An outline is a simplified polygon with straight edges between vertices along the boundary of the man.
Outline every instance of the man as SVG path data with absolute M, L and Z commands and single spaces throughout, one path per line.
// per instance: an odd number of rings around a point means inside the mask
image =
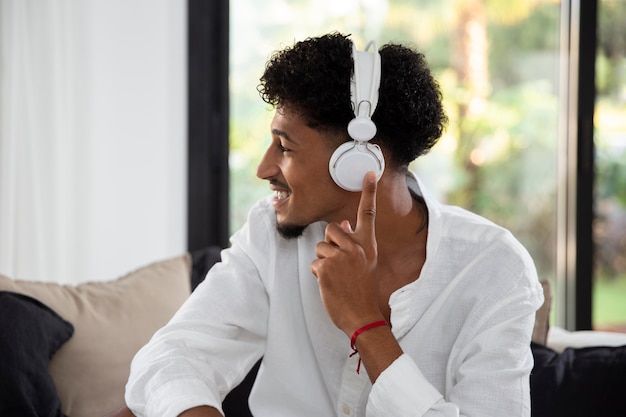
M 250 399 L 250 408 L 255 417 L 386 416 L 530 416 L 529 375 L 532 365 L 530 342 L 535 313 L 543 298 L 532 259 L 508 231 L 462 209 L 438 204 L 408 168 L 409 163 L 435 145 L 446 123 L 440 91 L 421 54 L 400 45 L 384 45 L 380 50 L 380 78 L 374 70 L 358 69 L 352 42 L 344 35 L 333 33 L 303 41 L 275 54 L 268 62 L 259 90 L 263 99 L 277 108 L 271 125 L 272 141 L 258 167 L 257 176 L 268 181 L 275 194 L 252 207 L 245 227 L 233 235 L 230 248 L 168 325 L 161 329 L 134 359 L 125 397 L 129 408 L 138 416 L 220 416 L 222 398 L 263 358 Z M 376 124 L 371 143 L 357 142 L 372 155 L 375 167 L 362 178 L 362 192 L 347 191 L 335 181 L 334 153 L 338 146 L 350 141 L 346 128 L 356 115 Z M 355 74 L 366 73 L 379 82 L 368 98 L 355 100 Z M 364 115 L 359 113 L 363 102 L 367 107 Z M 132 415 L 127 408 L 118 415 Z

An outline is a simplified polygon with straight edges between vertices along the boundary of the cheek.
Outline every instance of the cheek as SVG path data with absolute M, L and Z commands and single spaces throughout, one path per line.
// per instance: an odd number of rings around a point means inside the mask
M 306 155 L 306 159 L 298 158 L 285 158 L 280 165 L 281 170 L 286 179 L 292 187 L 301 186 L 299 187 L 313 185 L 317 187 L 331 185 L 335 184 L 329 172 L 328 165 L 330 158 L 330 154 L 326 155 L 325 153 L 322 155 L 314 154 Z

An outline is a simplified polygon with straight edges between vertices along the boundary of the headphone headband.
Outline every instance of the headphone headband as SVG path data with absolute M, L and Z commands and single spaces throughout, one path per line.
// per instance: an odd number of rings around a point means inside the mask
M 350 93 L 355 117 L 371 117 L 375 110 L 378 103 L 378 89 L 380 86 L 380 57 L 375 41 L 369 41 L 367 45 L 363 51 L 358 51 L 353 41 L 352 44 L 352 59 L 354 62 L 354 73 L 350 82 Z M 367 115 L 362 111 L 366 106 L 369 110 Z M 368 50 L 372 47 L 371 51 Z
M 331 157 L 329 163 L 329 170 L 332 178 L 339 186 L 349 191 L 360 191 L 365 173 L 372 171 L 376 172 L 378 179 L 383 174 L 385 163 L 381 149 L 375 144 L 368 143 L 376 134 L 376 127 L 371 118 L 377 106 L 381 73 L 380 58 L 375 41 L 370 41 L 364 51 L 358 51 L 352 42 L 352 56 L 354 63 L 354 70 L 350 83 L 351 100 L 355 117 L 349 123 L 347 129 L 352 141 L 346 142 L 337 148 Z M 368 50 L 373 46 L 372 51 Z
M 352 46 L 352 56 L 354 63 L 354 70 L 350 85 L 351 89 L 351 101 L 355 117 L 353 130 L 349 124 L 348 130 L 352 138 L 358 141 L 367 141 L 373 138 L 376 132 L 375 124 L 371 123 L 371 118 L 376 108 L 378 100 L 378 93 L 381 75 L 380 58 L 375 41 L 370 41 L 364 51 L 358 51 L 353 41 Z

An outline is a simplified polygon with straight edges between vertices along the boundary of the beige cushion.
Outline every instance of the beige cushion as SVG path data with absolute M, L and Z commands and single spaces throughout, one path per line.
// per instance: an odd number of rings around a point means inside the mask
M 542 279 L 541 282 L 544 294 L 544 301 L 541 307 L 537 311 L 535 317 L 535 322 L 532 337 L 532 341 L 545 346 L 547 343 L 547 338 L 550 326 L 550 316 L 552 300 L 551 283 L 546 279 Z
M 75 326 L 75 334 L 55 355 L 50 364 L 50 369 L 60 397 L 64 413 L 72 417 L 88 417 L 101 416 L 123 405 L 124 386 L 128 377 L 130 363 L 137 350 L 147 342 L 155 331 L 166 323 L 190 294 L 190 280 L 191 258 L 187 254 L 148 265 L 113 281 L 91 282 L 73 286 L 39 282 L 19 281 L 0 275 L 0 289 L 26 294 L 41 301 Z
M 547 346 L 560 353 L 567 348 L 583 348 L 604 346 L 609 347 L 626 346 L 626 334 L 624 333 L 601 331 L 569 331 L 556 326 L 550 327 L 547 339 Z

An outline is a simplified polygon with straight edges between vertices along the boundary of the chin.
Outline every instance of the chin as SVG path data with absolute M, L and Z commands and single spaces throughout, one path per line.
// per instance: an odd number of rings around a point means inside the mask
M 285 239 L 292 239 L 299 238 L 304 232 L 308 225 L 302 225 L 283 223 L 277 222 L 276 228 L 278 233 Z

